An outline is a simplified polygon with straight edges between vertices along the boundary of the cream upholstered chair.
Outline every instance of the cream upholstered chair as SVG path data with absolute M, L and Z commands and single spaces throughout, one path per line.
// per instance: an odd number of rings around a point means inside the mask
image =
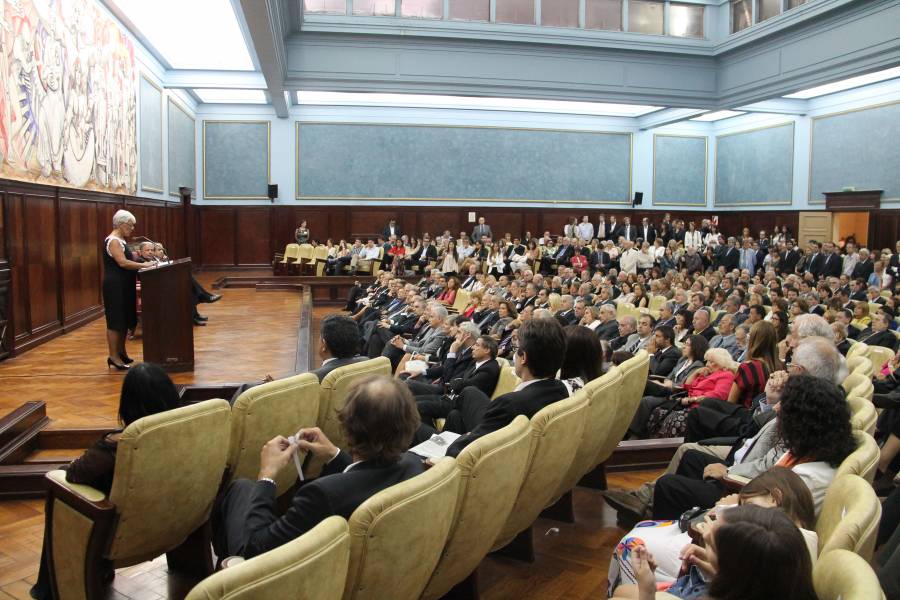
M 375 494 L 356 509 L 350 519 L 351 555 L 347 581 L 343 596 L 344 600 L 378 600 L 388 597 L 394 600 L 415 600 L 420 597 L 434 570 L 446 541 L 454 516 L 460 481 L 460 473 L 454 458 L 444 458 L 426 472 Z
M 581 440 L 571 465 L 556 491 L 554 501 L 569 493 L 577 484 L 579 480 L 595 466 L 595 460 L 602 446 L 606 444 L 616 415 L 616 406 L 621 397 L 622 373 L 618 367 L 612 367 L 605 375 L 590 382 L 580 391 L 588 396 L 588 406 L 585 416 L 585 425 Z M 566 505 L 571 508 L 571 497 Z
M 599 465 L 606 461 L 624 437 L 638 407 L 648 377 L 650 358 L 646 350 L 641 350 L 632 358 L 619 365 L 622 375 L 622 382 L 619 389 L 618 400 L 615 405 L 616 415 L 609 434 L 594 460 L 594 465 Z
M 871 378 L 873 374 L 873 364 L 867 357 L 860 355 L 856 355 L 847 359 L 847 365 L 850 372 L 858 374 L 868 378 Z
M 852 433 L 858 447 L 838 466 L 835 478 L 845 474 L 853 474 L 861 477 L 870 483 L 873 481 L 880 455 L 880 449 L 874 438 L 864 431 L 856 430 Z
M 456 511 L 446 545 L 422 597 L 429 600 L 440 598 L 473 573 L 492 546 L 511 510 L 524 478 L 531 446 L 530 421 L 520 414 L 508 426 L 484 436 L 465 447 L 457 457 L 457 466 L 461 475 Z M 476 579 L 467 580 L 474 586 Z M 477 590 L 473 589 L 473 597 L 477 595 Z
M 288 273 L 290 267 L 289 266 L 300 258 L 300 245 L 295 243 L 291 243 L 286 245 L 284 253 L 279 261 L 277 252 L 273 261 L 273 271 L 275 275 Z
M 835 549 L 819 557 L 813 570 L 813 582 L 818 600 L 884 600 L 885 596 L 882 590 L 878 577 L 866 560 L 850 551 L 841 549 Z
M 329 246 L 323 245 L 316 246 L 309 264 L 314 271 L 315 275 L 320 277 L 325 275 L 325 269 L 327 266 L 327 262 L 329 250 Z
M 314 373 L 306 373 L 252 387 L 240 395 L 232 408 L 230 445 L 228 458 L 229 480 L 240 478 L 255 479 L 259 470 L 261 448 L 270 440 L 279 435 L 287 437 L 295 434 L 299 429 L 316 425 L 319 413 L 319 381 Z M 296 468 L 283 468 L 276 478 L 277 493 L 280 495 L 288 491 L 297 479 Z
M 847 353 L 847 359 L 857 355 L 868 356 L 869 346 L 862 342 L 854 342 L 850 347 Z
M 344 590 L 349 562 L 350 540 L 348 524 L 342 517 L 333 516 L 324 520 L 302 536 L 279 547 L 212 575 L 195 586 L 187 596 L 185 600 L 278 600 L 286 597 L 302 599 L 306 598 L 318 600 L 341 600 Z
M 650 299 L 649 307 L 650 311 L 659 311 L 664 304 L 666 303 L 667 299 L 664 295 L 652 295 Z
M 505 361 L 501 363 L 501 368 L 498 380 L 494 390 L 491 396 L 491 401 L 500 396 L 513 391 L 520 382 L 519 378 L 516 374 L 514 368 Z
M 531 525 L 551 500 L 572 463 L 584 430 L 588 396 L 580 391 L 576 395 L 551 404 L 538 411 L 531 419 L 531 434 L 532 440 L 527 471 L 513 507 L 494 544 L 493 549 L 501 549 L 523 532 L 527 555 L 531 557 Z
M 352 382 L 369 375 L 391 375 L 390 361 L 385 356 L 373 359 L 339 367 L 327 374 L 320 384 L 318 417 L 317 422 L 319 427 L 336 446 L 346 449 L 346 442 L 336 414 L 344 407 L 348 387 Z M 313 459 L 307 468 L 310 476 L 317 476 L 323 465 L 321 460 Z
M 867 561 L 871 559 L 875 544 L 877 531 L 882 511 L 880 503 L 871 485 L 860 477 L 850 474 L 835 477 L 828 489 L 815 527 L 818 537 L 820 555 L 836 549 L 848 550 L 858 554 Z
M 116 568 L 131 566 L 169 552 L 170 567 L 187 569 L 196 575 L 205 576 L 213 572 L 207 521 L 225 469 L 228 446 L 230 408 L 227 400 L 206 401 L 139 419 L 127 426 L 119 439 L 112 488 L 108 498 L 96 489 L 66 482 L 64 470 L 47 473 L 46 514 L 48 529 L 45 537 L 51 564 L 51 583 L 59 600 L 99 598 L 103 596 L 103 566 L 108 560 Z
M 462 312 L 468 305 L 471 295 L 469 291 L 461 289 L 458 289 L 452 306 L 447 308 L 449 312 L 458 313 Z
M 866 355 L 873 364 L 873 370 L 880 371 L 883 365 L 894 357 L 895 353 L 889 348 L 878 346 L 869 346 Z
M 847 399 L 851 409 L 851 424 L 853 429 L 865 432 L 874 437 L 878 415 L 873 403 L 867 399 L 855 396 L 852 396 Z
M 844 380 L 841 384 L 848 396 L 855 396 L 865 398 L 871 401 L 874 391 L 874 386 L 870 377 L 866 377 L 856 372 L 851 372 Z

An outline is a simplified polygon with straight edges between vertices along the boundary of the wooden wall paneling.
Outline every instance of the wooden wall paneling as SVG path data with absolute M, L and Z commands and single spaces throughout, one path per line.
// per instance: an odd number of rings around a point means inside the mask
M 204 207 L 201 212 L 199 221 L 200 225 L 199 254 L 198 264 L 209 266 L 236 266 L 236 211 L 241 209 L 230 207 Z
M 470 234 L 473 226 L 468 224 L 465 220 L 467 213 L 464 209 L 444 210 L 438 209 L 426 212 L 415 211 L 417 218 L 417 224 L 410 230 L 404 230 L 405 233 L 415 233 L 417 236 L 426 232 L 430 233 L 432 237 L 442 234 L 445 230 L 449 230 L 455 237 L 461 231 L 465 231 Z M 387 220 L 378 231 L 380 232 L 383 227 L 387 225 Z
M 321 241 L 325 241 L 329 238 L 333 239 L 335 243 L 340 242 L 340 237 L 334 239 L 333 232 L 342 232 L 347 230 L 348 226 L 348 214 L 353 207 L 338 207 L 338 210 L 328 211 L 328 231 L 315 237 Z
M 883 209 L 875 211 L 870 211 L 869 232 L 869 247 L 881 249 L 888 248 L 894 253 L 897 241 L 900 240 L 900 210 L 888 210 Z
M 0 191 L 0 360 L 11 355 L 13 348 L 12 338 L 13 326 L 11 318 L 12 306 L 12 273 L 9 265 L 7 245 L 8 244 L 5 210 L 7 201 L 5 192 Z
M 237 253 L 237 265 L 269 265 L 273 256 L 270 251 L 270 207 L 253 207 L 248 209 L 237 211 L 236 235 Z
M 330 236 L 330 215 L 334 212 L 343 212 L 347 209 L 340 207 L 321 207 L 310 209 L 298 206 L 299 210 L 294 209 L 292 218 L 284 225 L 288 229 L 286 237 L 279 244 L 282 252 L 284 249 L 284 245 L 295 241 L 294 233 L 297 227 L 306 219 L 312 240 L 324 242 Z
M 6 205 L 9 259 L 12 275 L 12 304 L 11 309 L 14 340 L 27 337 L 30 333 L 30 304 L 28 298 L 28 277 L 27 262 L 25 252 L 25 232 L 24 195 L 20 193 L 7 193 L 6 198 Z
M 359 237 L 364 238 L 375 236 L 381 233 L 384 228 L 393 217 L 401 226 L 402 233 L 421 233 L 416 231 L 416 212 L 423 210 L 422 207 L 411 208 L 403 213 L 401 218 L 397 215 L 397 211 L 389 208 L 385 209 L 363 206 L 349 207 L 349 230 L 345 236 L 350 237 Z
M 97 202 L 60 199 L 59 211 L 61 259 L 61 270 L 63 294 L 63 321 L 65 325 L 90 315 L 100 309 L 102 300 L 98 283 L 101 279 L 101 245 L 106 233 L 101 233 L 97 217 Z
M 28 274 L 27 283 L 28 300 L 30 308 L 30 334 L 35 337 L 52 336 L 58 334 L 61 326 L 59 312 L 59 296 L 60 292 L 58 276 L 57 249 L 59 241 L 57 237 L 57 216 L 54 196 L 41 194 L 26 194 L 24 204 L 25 224 L 24 257 Z
M 166 221 L 166 241 L 164 242 L 167 253 L 170 257 L 182 258 L 187 256 L 186 243 L 184 225 L 184 213 L 180 204 L 174 203 L 169 203 L 166 207 L 165 213 Z

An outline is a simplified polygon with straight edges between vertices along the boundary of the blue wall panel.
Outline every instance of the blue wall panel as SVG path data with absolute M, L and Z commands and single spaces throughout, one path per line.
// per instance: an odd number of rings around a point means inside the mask
M 162 160 L 162 91 L 142 76 L 140 80 L 140 163 L 141 189 L 150 191 L 163 192 Z
M 195 123 L 193 118 L 174 102 L 169 99 L 168 106 L 168 184 L 169 194 L 177 196 L 179 187 L 185 186 L 196 190 L 196 168 Z
M 781 125 L 716 137 L 716 190 L 715 205 L 792 204 L 794 125 L 790 123 Z
M 228 198 L 267 199 L 267 188 L 270 178 L 270 125 L 269 121 L 204 121 L 204 155 L 203 160 L 204 198 Z
M 298 124 L 297 193 L 299 198 L 335 198 L 500 199 L 629 202 L 630 192 L 631 134 L 626 134 L 473 127 L 331 124 Z
M 852 186 L 858 189 L 884 189 L 883 199 L 900 200 L 900 102 L 887 105 L 830 116 L 814 118 L 812 122 L 812 137 L 810 183 L 810 202 L 824 202 L 823 192 L 839 191 L 843 188 Z
M 704 206 L 706 202 L 707 156 L 707 138 L 670 135 L 654 135 L 654 161 L 653 168 L 654 194 L 653 205 L 695 205 Z

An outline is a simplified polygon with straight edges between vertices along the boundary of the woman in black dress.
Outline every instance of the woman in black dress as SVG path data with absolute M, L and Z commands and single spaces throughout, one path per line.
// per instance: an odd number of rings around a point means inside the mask
M 108 366 L 125 371 L 132 360 L 125 351 L 126 331 L 135 327 L 137 322 L 136 305 L 136 271 L 149 266 L 129 259 L 126 255 L 126 239 L 133 232 L 136 220 L 133 214 L 124 210 L 119 210 L 113 216 L 113 231 L 105 238 L 102 251 L 104 262 L 103 297 L 107 329 L 107 338 L 109 353 L 107 361 Z

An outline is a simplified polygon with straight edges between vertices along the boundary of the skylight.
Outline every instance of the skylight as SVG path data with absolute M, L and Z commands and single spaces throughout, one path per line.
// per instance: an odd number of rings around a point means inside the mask
M 709 112 L 693 118 L 689 120 L 696 121 L 713 122 L 745 114 L 747 113 L 740 111 L 722 110 L 720 111 Z
M 194 89 L 193 91 L 200 99 L 203 103 L 218 104 L 267 104 L 265 93 L 261 90 L 231 89 Z
M 301 91 L 296 93 L 299 105 L 348 105 L 461 109 L 498 110 L 610 116 L 635 117 L 659 110 L 663 107 L 656 106 L 565 101 L 553 101 L 526 99 L 401 94 Z
M 174 69 L 246 70 L 255 70 L 231 2 L 226 0 L 106 0 L 111 4 L 115 5 L 169 64 Z
M 900 78 L 900 66 L 839 81 L 811 88 L 784 96 L 785 98 L 800 99 L 808 99 L 875 83 L 896 78 Z

